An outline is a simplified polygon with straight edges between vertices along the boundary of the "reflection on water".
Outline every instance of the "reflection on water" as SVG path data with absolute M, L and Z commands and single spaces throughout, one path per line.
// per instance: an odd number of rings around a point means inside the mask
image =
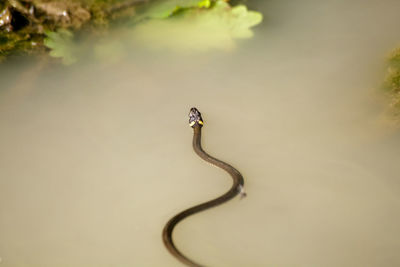
M 162 245 L 161 234 L 164 223 L 178 211 L 218 195 L 228 189 L 231 181 L 225 173 L 202 162 L 191 149 L 191 129 L 187 124 L 187 112 L 192 105 L 198 107 L 204 115 L 204 148 L 212 154 L 229 162 L 244 174 L 248 197 L 242 201 L 235 199 L 227 204 L 188 219 L 177 227 L 175 235 L 177 244 L 186 255 L 209 266 L 400 266 L 400 229 L 399 134 L 382 122 L 381 105 L 374 94 L 382 76 L 382 56 L 397 44 L 400 2 L 392 0 L 378 1 L 286 1 L 251 2 L 252 8 L 264 11 L 265 23 L 259 27 L 253 40 L 243 42 L 235 52 L 173 56 L 143 51 L 132 52 L 129 60 L 111 65 L 85 63 L 71 68 L 51 68 L 41 63 L 30 63 L 26 66 L 3 66 L 1 71 L 0 110 L 0 253 L 3 266 L 178 266 Z

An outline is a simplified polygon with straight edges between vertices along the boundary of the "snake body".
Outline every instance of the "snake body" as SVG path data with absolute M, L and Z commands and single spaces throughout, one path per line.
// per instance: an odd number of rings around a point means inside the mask
M 233 184 L 229 191 L 219 197 L 187 209 L 177 214 L 168 221 L 163 230 L 162 236 L 164 244 L 171 254 L 183 263 L 189 266 L 204 266 L 195 262 L 184 255 L 176 248 L 172 238 L 172 234 L 175 227 L 178 223 L 189 216 L 224 203 L 238 195 L 245 196 L 244 189 L 243 191 L 244 180 L 240 172 L 230 165 L 209 155 L 202 149 L 201 142 L 201 130 L 204 123 L 202 119 L 201 114 L 196 108 L 191 108 L 189 115 L 189 123 L 193 130 L 193 148 L 198 156 L 207 162 L 224 170 L 230 174 L 233 180 Z

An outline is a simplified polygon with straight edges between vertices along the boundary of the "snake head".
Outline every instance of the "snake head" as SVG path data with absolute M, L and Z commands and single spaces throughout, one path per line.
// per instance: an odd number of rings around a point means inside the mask
M 194 107 L 190 109 L 189 116 L 189 125 L 192 127 L 194 127 L 197 123 L 199 126 L 203 126 L 203 118 L 202 120 L 201 113 Z

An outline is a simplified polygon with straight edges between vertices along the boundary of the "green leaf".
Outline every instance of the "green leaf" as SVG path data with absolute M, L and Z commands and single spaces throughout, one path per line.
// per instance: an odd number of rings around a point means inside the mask
M 208 8 L 211 4 L 210 0 L 159 0 L 151 3 L 142 16 L 148 18 L 153 18 L 153 19 L 157 18 L 162 19 L 167 18 L 179 10 L 182 9 L 198 7 L 204 7 Z
M 247 38 L 252 37 L 253 33 L 250 28 L 262 22 L 262 17 L 261 13 L 253 11 L 248 11 L 246 6 L 240 5 L 239 6 L 233 7 L 231 11 L 231 19 L 230 23 L 232 26 L 231 30 L 233 38 Z
M 74 37 L 73 33 L 65 29 L 60 29 L 56 32 L 48 31 L 44 33 L 48 36 L 44 39 L 44 45 L 51 49 L 50 55 L 53 57 L 62 59 L 63 64 L 68 65 L 75 63 L 77 59 L 74 55 L 74 48 L 75 46 L 73 42 L 73 37 Z
M 197 6 L 200 8 L 209 8 L 211 5 L 211 0 L 203 0 L 199 2 L 198 1 Z
M 149 20 L 138 25 L 133 30 L 132 37 L 136 43 L 140 43 L 147 47 L 160 48 L 170 48 L 174 50 L 201 50 L 216 49 L 229 50 L 235 48 L 235 39 L 249 38 L 253 36 L 252 27 L 262 22 L 262 14 L 254 11 L 250 11 L 243 5 L 232 7 L 224 1 L 218 0 L 209 8 L 193 8 L 185 10 L 165 20 Z M 205 1 L 197 1 L 197 4 L 203 4 Z

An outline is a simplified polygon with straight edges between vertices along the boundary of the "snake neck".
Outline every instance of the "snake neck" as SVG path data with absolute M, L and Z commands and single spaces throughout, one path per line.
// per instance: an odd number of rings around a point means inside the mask
M 193 127 L 194 132 L 193 139 L 193 147 L 195 150 L 196 152 L 198 149 L 202 150 L 201 143 L 201 132 L 202 126 L 198 124 L 195 124 Z
M 243 196 L 245 195 L 243 187 L 244 185 L 244 181 L 242 176 L 239 171 L 238 171 L 233 167 L 231 165 L 213 157 L 203 150 L 201 143 L 201 133 L 202 125 L 195 124 L 193 127 L 194 132 L 193 139 L 193 148 L 197 155 L 203 159 L 204 160 L 226 171 L 231 175 L 234 180 L 234 187 L 237 187 L 238 192 Z

